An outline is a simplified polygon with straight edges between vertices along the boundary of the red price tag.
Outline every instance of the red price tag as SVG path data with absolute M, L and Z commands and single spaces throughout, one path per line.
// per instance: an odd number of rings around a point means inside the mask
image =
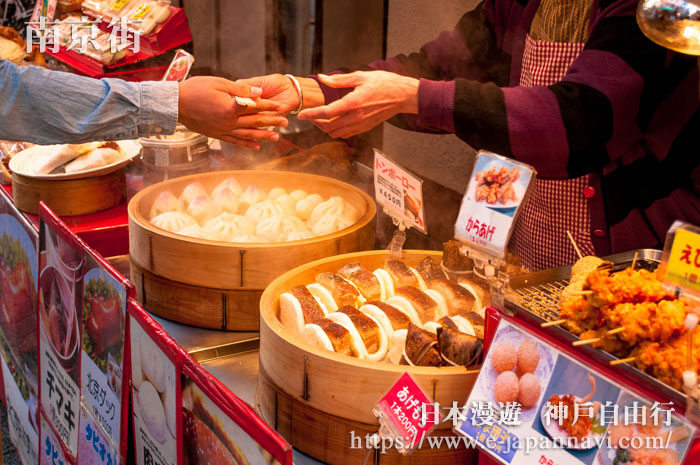
M 403 443 L 410 449 L 415 448 L 433 427 L 439 423 L 439 407 L 435 405 L 408 373 L 404 373 L 394 386 L 380 399 L 378 406 L 384 414 L 383 420 L 392 425 L 394 431 L 404 438 Z

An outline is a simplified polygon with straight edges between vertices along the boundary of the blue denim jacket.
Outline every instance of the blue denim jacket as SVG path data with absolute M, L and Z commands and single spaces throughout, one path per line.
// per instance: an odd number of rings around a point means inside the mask
M 19 67 L 5 60 L 0 60 L 0 140 L 26 141 L 40 144 L 75 143 L 97 140 L 113 140 L 130 139 L 157 134 L 170 134 L 174 132 L 178 115 L 178 87 L 176 82 L 150 82 L 134 83 L 116 79 L 94 79 L 67 73 L 46 70 L 35 66 Z

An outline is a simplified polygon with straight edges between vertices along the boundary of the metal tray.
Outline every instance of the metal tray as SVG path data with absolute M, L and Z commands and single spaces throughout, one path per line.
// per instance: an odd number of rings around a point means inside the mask
M 580 338 L 560 326 L 540 327 L 543 322 L 559 320 L 559 307 L 561 291 L 568 285 L 571 274 L 571 265 L 513 277 L 509 281 L 509 288 L 505 295 L 505 313 L 511 316 L 516 316 L 568 345 Z M 653 391 L 665 399 L 686 408 L 686 395 L 625 362 L 615 367 L 620 373 L 631 381 Z M 602 258 L 613 263 L 613 272 L 629 267 L 637 254 L 636 269 L 644 268 L 652 271 L 657 268 L 661 260 L 662 252 L 654 249 L 642 249 L 614 255 Z M 576 347 L 577 351 L 605 365 L 618 358 L 606 352 L 586 345 Z

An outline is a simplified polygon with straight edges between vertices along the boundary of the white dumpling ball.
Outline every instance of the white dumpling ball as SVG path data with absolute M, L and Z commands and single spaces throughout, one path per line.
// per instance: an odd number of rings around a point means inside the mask
M 217 241 L 221 240 L 219 236 L 215 232 L 208 230 L 197 224 L 192 225 L 188 226 L 178 232 L 179 235 L 195 238 L 208 240 Z
M 245 213 L 244 215 L 256 223 L 267 218 L 284 215 L 294 215 L 294 210 L 285 203 L 279 202 L 272 200 L 266 200 L 250 206 Z
M 155 226 L 171 232 L 176 233 L 188 226 L 196 224 L 196 220 L 185 213 L 175 211 L 177 212 L 166 212 L 159 215 L 152 219 L 150 222 Z
M 313 233 L 307 229 L 297 229 L 288 234 L 287 241 L 291 241 L 304 240 L 309 239 L 314 237 Z
M 249 219 L 244 216 L 224 212 L 204 224 L 204 229 L 212 232 L 218 235 L 222 241 L 230 241 L 233 237 L 249 235 L 255 234 L 255 224 Z
M 239 199 L 237 195 L 233 191 L 227 187 L 221 189 L 212 193 L 212 200 L 216 206 L 220 208 L 223 211 L 231 213 L 237 213 L 239 208 Z
M 305 221 L 309 219 L 314 208 L 318 205 L 323 202 L 323 198 L 318 194 L 312 194 L 296 203 L 295 210 L 296 216 Z
M 194 198 L 189 204 L 185 212 L 196 220 L 199 224 L 203 224 L 210 219 L 218 215 L 222 211 L 212 200 L 207 194 L 203 195 L 200 195 Z
M 317 205 L 313 210 L 309 218 L 309 222 L 312 226 L 323 217 L 327 215 L 332 215 L 344 218 L 354 224 L 359 218 L 359 212 L 349 203 L 339 196 L 335 196 Z
M 195 182 L 187 185 L 181 194 L 179 198 L 180 203 L 182 209 L 186 209 L 189 205 L 192 200 L 197 197 L 201 195 L 209 196 L 208 194 L 200 182 Z
M 231 192 L 237 196 L 239 196 L 242 194 L 243 190 L 239 183 L 236 179 L 232 177 L 228 177 L 217 185 L 212 192 L 212 196 L 219 191 L 223 189 L 227 189 L 231 190 Z
M 255 235 L 265 239 L 270 242 L 284 242 L 288 240 L 289 235 L 296 231 L 303 231 L 308 229 L 304 222 L 295 216 L 286 215 L 268 218 L 261 221 L 256 225 Z
M 294 211 L 296 203 L 289 195 L 283 195 L 281 196 L 276 198 L 275 200 L 280 203 L 282 203 L 286 205 L 293 211 Z
M 246 188 L 246 190 L 240 195 L 240 207 L 241 211 L 245 211 L 249 206 L 267 199 L 267 194 L 261 187 L 255 184 L 252 184 Z
M 324 216 L 315 223 L 312 228 L 312 232 L 316 235 L 319 236 L 333 233 L 349 227 L 355 223 L 343 216 L 339 216 L 329 213 Z
M 281 196 L 285 196 L 289 194 L 287 192 L 286 190 L 282 188 L 277 187 L 272 189 L 271 189 L 268 195 L 268 199 L 274 200 Z
M 180 201 L 171 192 L 166 190 L 159 193 L 154 202 L 152 206 L 149 214 L 149 218 L 152 219 L 161 214 L 166 212 L 177 211 L 181 211 Z
M 303 199 L 307 197 L 308 195 L 305 191 L 301 190 L 295 190 L 289 194 L 289 196 L 293 201 L 298 202 Z

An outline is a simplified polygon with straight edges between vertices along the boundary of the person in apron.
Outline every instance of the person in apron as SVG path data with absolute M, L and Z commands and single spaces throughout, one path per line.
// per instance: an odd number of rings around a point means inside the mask
M 532 165 L 539 173 L 531 199 L 518 221 L 510 246 L 528 269 L 535 270 L 572 263 L 578 257 L 565 232 L 570 231 L 583 253 L 601 255 L 647 247 L 660 247 L 671 224 L 676 218 L 700 225 L 700 164 L 690 151 L 700 130 L 697 60 L 662 48 L 645 38 L 635 22 L 637 0 L 485 0 L 461 18 L 454 31 L 446 31 L 414 53 L 373 62 L 363 71 L 297 78 L 274 74 L 245 80 L 264 89 L 262 97 L 275 100 L 288 111 L 297 111 L 299 118 L 309 120 L 334 137 L 351 137 L 387 121 L 407 129 L 432 133 L 453 133 L 476 149 L 489 150 Z M 426 158 L 426 163 L 440 162 Z

